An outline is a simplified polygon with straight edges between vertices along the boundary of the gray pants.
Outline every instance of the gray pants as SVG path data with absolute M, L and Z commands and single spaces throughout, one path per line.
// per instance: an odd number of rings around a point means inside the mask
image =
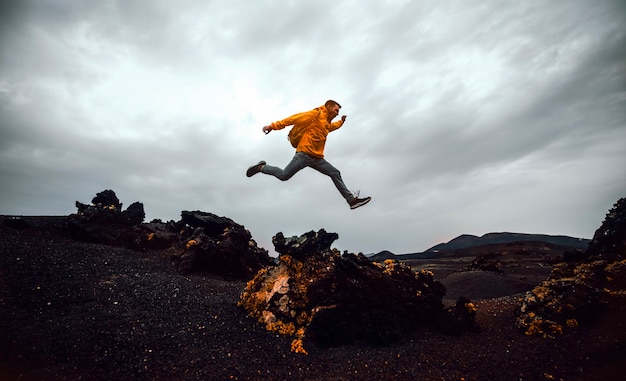
M 340 171 L 324 159 L 314 157 L 303 152 L 297 152 L 289 164 L 283 169 L 274 166 L 266 165 L 262 168 L 261 172 L 275 177 L 283 181 L 285 181 L 289 179 L 299 171 L 306 167 L 310 167 L 330 177 L 338 190 L 348 203 L 353 199 L 353 195 L 347 188 L 342 180 Z

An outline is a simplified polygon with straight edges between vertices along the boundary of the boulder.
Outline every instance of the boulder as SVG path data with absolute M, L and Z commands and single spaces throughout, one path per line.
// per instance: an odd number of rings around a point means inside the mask
M 145 216 L 144 208 L 142 203 L 138 202 L 133 202 L 126 210 L 122 211 L 122 217 L 129 225 L 134 226 L 143 223 Z
M 336 233 L 329 233 L 322 229 L 316 232 L 312 231 L 297 237 L 286 238 L 279 232 L 273 239 L 276 251 L 280 253 L 277 264 L 263 268 L 247 285 L 238 303 L 269 330 L 292 336 L 292 351 L 306 354 L 305 341 L 322 347 L 349 344 L 362 341 L 374 344 L 385 344 L 397 341 L 416 328 L 422 326 L 437 327 L 447 332 L 457 334 L 467 330 L 478 330 L 474 320 L 475 309 L 470 300 L 463 300 L 450 309 L 445 309 L 441 301 L 446 289 L 441 283 L 434 281 L 433 274 L 427 271 L 413 272 L 410 267 L 394 260 L 388 260 L 379 264 L 371 261 L 362 254 L 341 253 L 329 246 L 339 237 Z
M 156 220 L 149 223 L 143 223 L 133 227 L 133 231 L 136 237 L 131 248 L 138 250 L 161 250 L 177 248 L 181 246 L 181 234 L 184 230 L 184 224 L 181 222 L 170 221 L 165 223 L 158 220 Z
M 479 270 L 499 273 L 503 273 L 502 266 L 501 257 L 504 255 L 500 253 L 491 253 L 487 254 L 481 255 L 474 259 L 467 269 L 469 271 Z
M 99 208 L 113 208 L 121 211 L 122 205 L 113 190 L 104 190 L 104 191 L 97 193 L 95 197 L 91 200 L 93 205 Z
M 142 223 L 145 216 L 143 204 L 136 202 L 131 205 L 127 210 L 122 211 L 122 205 L 119 201 L 113 190 L 106 190 L 97 194 L 93 199 L 91 205 L 83 204 L 76 200 L 77 213 L 73 214 L 68 217 L 68 229 L 71 237 L 78 240 L 89 242 L 128 247 L 136 246 L 137 236 L 132 228 Z
M 622 314 L 626 309 L 626 198 L 621 198 L 610 210 L 600 228 L 595 232 L 594 237 L 584 255 L 568 256 L 567 261 L 557 264 L 546 280 L 525 295 L 518 310 L 515 325 L 527 335 L 537 334 L 551 336 L 579 326 L 592 324 L 600 316 L 608 311 L 618 311 Z
M 611 261 L 618 259 L 624 259 L 626 256 L 626 198 L 620 198 L 608 212 L 600 228 L 596 230 L 587 250 L 587 256 L 599 259 L 604 259 Z
M 262 268 L 272 263 L 267 250 L 260 248 L 252 238 L 250 232 L 240 225 L 228 218 L 201 211 L 183 211 L 181 222 L 184 227 L 180 230 L 179 239 L 180 243 L 176 251 L 172 256 L 172 262 L 179 272 L 186 274 L 193 272 L 206 272 L 223 276 L 227 278 L 249 280 Z

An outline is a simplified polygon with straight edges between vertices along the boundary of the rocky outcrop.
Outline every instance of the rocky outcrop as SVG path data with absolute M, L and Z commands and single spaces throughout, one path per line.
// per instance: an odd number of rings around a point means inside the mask
M 170 221 L 166 223 L 156 220 L 149 223 L 144 223 L 145 214 L 143 204 L 139 202 L 132 203 L 126 210 L 122 210 L 122 205 L 113 190 L 104 190 L 94 197 L 91 204 L 86 204 L 76 201 L 77 212 L 67 217 L 67 229 L 69 236 L 76 240 L 122 247 L 138 250 L 158 250 L 176 247 L 180 244 L 179 234 L 185 225 L 181 222 Z
M 90 205 L 76 201 L 77 213 L 69 216 L 68 221 L 68 229 L 71 237 L 75 239 L 88 242 L 129 247 L 133 247 L 136 243 L 136 236 L 133 227 L 142 223 L 145 217 L 143 204 L 136 202 L 130 205 L 128 209 L 122 211 L 122 205 L 113 190 L 106 190 L 97 194 L 92 200 L 92 204 Z
M 194 272 L 207 273 L 230 279 L 249 280 L 262 268 L 272 263 L 267 251 L 260 248 L 252 238 L 250 232 L 230 219 L 202 211 L 182 212 L 180 221 L 163 223 L 159 220 L 143 223 L 145 216 L 143 205 L 138 202 L 131 204 L 126 210 L 122 210 L 122 205 L 113 190 L 105 190 L 94 197 L 91 205 L 76 202 L 78 211 L 64 219 L 65 229 L 70 237 L 77 240 L 114 246 L 119 246 L 136 250 L 170 250 L 172 263 L 179 272 L 186 274 Z M 6 226 L 13 226 L 17 229 L 32 226 L 39 220 L 5 219 Z
M 611 261 L 618 259 L 624 259 L 626 256 L 626 198 L 620 198 L 608 212 L 600 228 L 596 231 L 587 251 L 587 255 L 592 258 L 601 260 L 605 259 Z
M 574 261 L 572 258 L 555 266 L 547 280 L 525 294 L 517 314 L 516 325 L 527 334 L 541 334 L 547 336 L 563 333 L 566 329 L 589 324 L 606 311 L 615 310 L 622 312 L 626 309 L 626 199 L 622 198 L 610 210 L 600 228 L 596 231 L 593 239 L 584 255 L 580 255 L 578 261 Z
M 181 243 L 172 257 L 172 262 L 179 272 L 186 274 L 192 272 L 208 272 L 222 275 L 228 278 L 243 279 L 247 280 L 252 278 L 260 269 L 270 264 L 271 260 L 266 249 L 259 248 L 252 238 L 250 232 L 240 225 L 228 218 L 219 216 L 209 213 L 198 211 L 191 212 L 183 211 L 181 222 L 184 227 L 179 234 Z
M 322 229 L 317 232 L 312 231 L 298 237 L 285 238 L 281 232 L 272 239 L 276 250 L 280 254 L 277 264 L 263 269 L 248 283 L 238 303 L 269 330 L 292 336 L 292 351 L 306 354 L 305 341 L 321 346 L 333 346 L 363 341 L 375 344 L 385 344 L 398 340 L 419 326 L 437 327 L 446 332 L 458 334 L 464 331 L 479 329 L 474 320 L 475 308 L 471 301 L 462 298 L 453 308 L 445 309 L 442 302 L 446 287 L 433 279 L 433 274 L 427 271 L 413 272 L 411 268 L 397 261 L 389 260 L 379 264 L 372 262 L 363 255 L 348 253 L 341 254 L 330 246 L 339 236 L 335 233 L 328 233 Z
M 502 254 L 498 253 L 490 253 L 476 257 L 468 267 L 467 270 L 472 271 L 477 270 L 494 272 L 499 273 L 503 273 L 501 268 L 502 264 L 501 260 Z

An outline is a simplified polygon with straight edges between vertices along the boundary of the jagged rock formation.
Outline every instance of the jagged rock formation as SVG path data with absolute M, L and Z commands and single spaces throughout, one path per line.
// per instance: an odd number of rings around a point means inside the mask
M 589 324 L 607 310 L 625 311 L 626 307 L 626 198 L 621 198 L 610 210 L 600 228 L 595 232 L 594 237 L 587 250 L 580 260 L 575 261 L 576 257 L 570 257 L 569 261 L 561 263 L 555 266 L 547 280 L 526 294 L 521 303 L 516 321 L 516 326 L 527 334 L 542 334 L 546 336 L 562 333 L 564 329 Z
M 213 214 L 199 211 L 191 212 L 183 211 L 181 221 L 185 227 L 179 232 L 182 244 L 172 258 L 173 263 L 180 273 L 201 272 L 210 272 L 232 278 L 243 279 L 250 279 L 262 268 L 270 264 L 271 260 L 266 250 L 258 247 L 248 230 L 226 217 L 220 217 Z
M 138 250 L 172 250 L 171 261 L 178 271 L 185 274 L 196 272 L 209 273 L 231 279 L 249 280 L 262 268 L 270 264 L 271 260 L 266 249 L 259 248 L 248 230 L 230 219 L 199 211 L 191 212 L 183 211 L 181 221 L 164 223 L 159 220 L 143 223 L 145 216 L 143 205 L 137 201 L 124 210 L 114 191 L 106 190 L 94 196 L 91 206 L 76 201 L 77 213 L 67 217 L 63 224 L 57 222 L 54 226 L 61 226 L 71 238 L 82 241 L 123 247 Z M 17 229 L 48 225 L 38 221 L 45 218 L 27 220 L 16 218 L 4 220 L 6 224 Z
M 328 233 L 322 229 L 317 232 L 311 231 L 299 237 L 285 238 L 281 232 L 272 238 L 276 251 L 280 253 L 278 264 L 264 268 L 248 284 L 238 303 L 268 329 L 294 337 L 291 350 L 305 354 L 304 340 L 322 346 L 332 346 L 364 341 L 374 344 L 386 344 L 397 340 L 419 326 L 437 327 L 446 332 L 458 334 L 466 330 L 479 330 L 474 320 L 475 308 L 471 301 L 462 298 L 453 308 L 445 309 L 441 301 L 446 289 L 441 283 L 434 281 L 432 273 L 425 271 L 414 272 L 407 266 L 397 261 L 389 260 L 380 264 L 372 262 L 361 254 L 346 253 L 342 254 L 329 247 L 339 236 L 335 233 Z
M 78 212 L 69 216 L 68 223 L 69 234 L 75 239 L 88 242 L 131 247 L 134 243 L 136 236 L 131 228 L 142 223 L 145 217 L 144 209 L 142 203 L 136 202 L 130 205 L 126 210 L 122 210 L 122 205 L 113 190 L 104 190 L 96 195 L 92 200 L 92 204 L 88 205 L 76 201 L 76 205 Z

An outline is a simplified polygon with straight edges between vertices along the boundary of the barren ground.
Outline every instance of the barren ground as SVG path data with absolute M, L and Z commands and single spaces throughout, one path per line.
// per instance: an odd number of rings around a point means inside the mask
M 554 338 L 523 335 L 513 327 L 513 316 L 519 293 L 544 278 L 549 270 L 538 265 L 520 268 L 518 274 L 501 275 L 479 271 L 458 273 L 463 260 L 412 264 L 430 269 L 448 286 L 450 301 L 461 293 L 475 300 L 478 308 L 477 319 L 483 331 L 455 337 L 424 329 L 407 335 L 401 342 L 385 347 L 374 347 L 363 344 L 333 348 L 318 348 L 308 344 L 309 356 L 290 353 L 290 338 L 266 331 L 235 304 L 245 284 L 203 275 L 182 276 L 173 270 L 166 251 L 140 252 L 72 241 L 52 234 L 25 229 L 19 231 L 0 226 L 0 380 L 262 380 L 560 380 L 618 380 L 626 371 L 626 316 L 615 313 L 607 315 L 591 327 L 580 327 Z

